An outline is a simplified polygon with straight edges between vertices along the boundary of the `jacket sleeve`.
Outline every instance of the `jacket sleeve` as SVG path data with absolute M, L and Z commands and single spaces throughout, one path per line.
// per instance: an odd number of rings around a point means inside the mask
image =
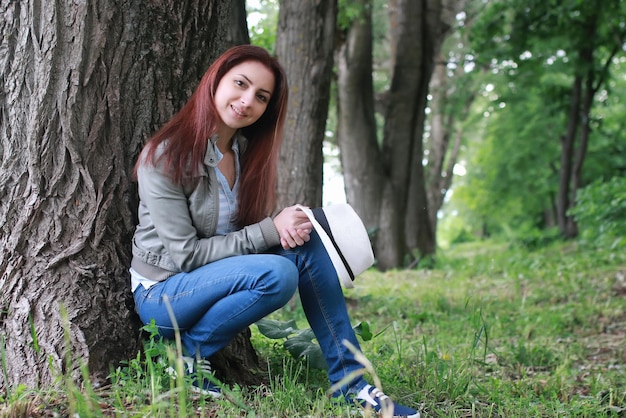
M 160 169 L 148 164 L 142 164 L 138 171 L 139 195 L 142 202 L 147 208 L 157 234 L 175 265 L 182 271 L 187 272 L 214 261 L 231 256 L 262 252 L 280 243 L 280 238 L 271 218 L 266 218 L 257 223 L 247 226 L 242 229 L 223 236 L 219 235 L 200 239 L 190 217 L 187 199 L 182 185 L 176 185 Z

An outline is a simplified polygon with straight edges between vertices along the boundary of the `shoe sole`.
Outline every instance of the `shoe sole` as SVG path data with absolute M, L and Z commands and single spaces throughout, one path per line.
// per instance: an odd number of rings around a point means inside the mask
M 207 390 L 199 388 L 195 386 L 192 386 L 191 388 L 193 392 L 201 394 L 206 396 L 210 396 L 214 398 L 220 398 L 223 394 L 219 391 Z

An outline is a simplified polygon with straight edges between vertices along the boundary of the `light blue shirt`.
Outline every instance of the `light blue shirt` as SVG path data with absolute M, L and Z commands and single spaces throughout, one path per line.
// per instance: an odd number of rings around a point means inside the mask
M 230 232 L 237 230 L 237 226 L 234 222 L 234 218 L 237 212 L 238 206 L 238 193 L 240 172 L 239 155 L 239 149 L 237 141 L 233 141 L 232 149 L 235 154 L 235 181 L 232 191 L 227 180 L 216 165 L 215 168 L 219 185 L 219 204 L 218 223 L 216 231 L 216 235 L 225 235 Z M 215 144 L 215 151 L 218 158 L 218 163 L 223 157 L 223 155 Z

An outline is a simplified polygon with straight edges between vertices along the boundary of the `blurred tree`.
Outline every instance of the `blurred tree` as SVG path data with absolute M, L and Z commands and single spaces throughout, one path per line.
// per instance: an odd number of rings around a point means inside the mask
M 430 84 L 426 131 L 424 137 L 425 149 L 426 188 L 431 228 L 435 236 L 435 242 L 438 243 L 437 236 L 439 213 L 452 184 L 462 145 L 467 142 L 468 124 L 473 123 L 470 114 L 484 71 L 476 67 L 467 38 L 471 24 L 481 6 L 481 0 L 466 1 L 462 12 L 457 15 L 456 26 L 442 45 L 441 51 L 435 62 L 435 66 Z M 408 234 L 407 241 L 411 249 L 417 247 L 415 234 Z
M 556 172 L 556 187 L 544 186 L 548 194 L 555 190 L 553 205 L 556 224 L 564 237 L 574 237 L 577 233 L 577 225 L 569 212 L 576 202 L 576 191 L 590 180 L 583 179 L 583 166 L 586 160 L 593 129 L 597 124 L 593 112 L 599 93 L 605 94 L 615 56 L 623 53 L 626 31 L 623 18 L 626 14 L 626 2 L 619 0 L 601 0 L 587 1 L 500 0 L 490 2 L 472 31 L 474 47 L 479 60 L 508 78 L 502 81 L 498 99 L 508 112 L 515 112 L 517 124 L 512 115 L 505 116 L 506 120 L 497 119 L 498 124 L 506 121 L 509 134 L 500 138 L 499 149 L 502 153 L 504 139 L 512 140 L 510 133 L 514 133 L 520 146 L 518 153 L 531 149 L 527 143 L 534 143 L 535 151 L 543 161 L 553 148 L 558 146 L 559 154 L 557 160 L 545 162 L 544 169 L 551 168 Z M 531 165 L 527 165 L 517 176 L 526 176 Z M 528 182 L 528 188 L 536 192 L 539 185 Z M 537 143 L 538 138 L 544 138 L 543 143 Z
M 372 14 L 378 4 L 372 0 L 361 0 L 353 2 L 342 2 L 339 22 L 341 28 L 336 54 L 338 94 L 337 105 L 337 134 L 348 200 L 362 217 L 367 227 L 376 231 L 374 243 L 379 268 L 384 269 L 402 266 L 410 250 L 408 236 L 421 257 L 435 253 L 435 236 L 430 220 L 423 160 L 423 138 L 428 89 L 439 49 L 465 0 L 391 0 L 385 5 L 389 19 L 387 36 L 390 54 L 385 66 L 388 70 L 388 89 L 383 93 L 374 91 L 373 68 L 373 31 Z M 385 119 L 381 142 L 378 139 L 375 109 L 379 109 Z
M 191 94 L 212 59 L 218 56 L 234 39 L 232 11 L 237 4 L 212 0 L 182 1 L 121 2 L 113 0 L 39 2 L 0 0 L 0 28 L 4 34 L 0 46 L 0 76 L 3 80 L 0 98 L 2 167 L 0 171 L 0 273 L 0 332 L 2 337 L 3 371 L 0 375 L 0 386 L 5 388 L 19 384 L 43 386 L 53 383 L 61 372 L 80 380 L 80 366 L 86 363 L 93 379 L 104 379 L 110 371 L 110 364 L 134 355 L 138 346 L 137 330 L 129 286 L 130 242 L 135 225 L 136 193 L 131 180 L 132 165 L 145 139 L 178 110 Z

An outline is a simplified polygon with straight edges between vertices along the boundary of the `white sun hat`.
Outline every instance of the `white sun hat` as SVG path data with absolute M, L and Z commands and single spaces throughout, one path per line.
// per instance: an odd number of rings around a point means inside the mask
M 353 282 L 355 277 L 363 272 L 373 265 L 375 259 L 367 231 L 361 219 L 350 205 L 346 203 L 329 205 L 321 208 L 312 209 L 299 205 L 297 206 L 309 217 L 325 248 L 337 272 L 341 284 L 346 288 L 354 288 Z

